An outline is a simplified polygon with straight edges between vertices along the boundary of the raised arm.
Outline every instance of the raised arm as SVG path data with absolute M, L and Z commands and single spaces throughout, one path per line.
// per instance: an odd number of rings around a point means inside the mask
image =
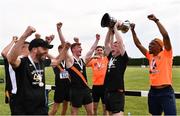
M 35 39 L 37 39 L 41 38 L 41 35 L 38 33 L 35 34 Z
M 46 40 L 49 44 L 54 40 L 55 36 L 56 35 L 51 34 L 51 35 L 45 37 L 45 42 Z
M 148 14 L 148 18 L 156 23 L 158 28 L 160 32 L 163 37 L 163 40 L 164 46 L 167 51 L 171 50 L 172 46 L 171 45 L 170 39 L 168 33 L 164 27 L 160 22 L 158 18 L 155 18 L 157 17 L 153 14 L 149 15 Z
M 65 39 L 62 33 L 62 30 L 61 29 L 63 24 L 60 22 L 56 24 L 59 37 L 60 40 L 62 45 L 65 44 Z
M 112 29 L 110 28 L 109 27 L 107 34 L 106 33 L 105 44 L 105 55 L 108 56 L 111 50 L 112 40 L 114 34 Z
M 141 52 L 145 57 L 146 55 L 147 49 L 143 46 L 142 45 L 138 38 L 134 29 L 135 29 L 135 24 L 133 23 L 130 24 L 131 28 L 132 36 L 133 36 L 133 40 L 136 46 Z
M 95 49 L 96 49 L 97 46 L 100 39 L 100 35 L 98 34 L 96 34 L 96 39 L 94 43 L 91 47 L 87 54 L 86 53 L 85 60 L 86 63 L 89 61 L 93 54 Z
M 7 58 L 8 53 L 11 48 L 12 48 L 13 44 L 17 42 L 18 37 L 17 36 L 13 36 L 13 38 L 11 42 L 2 50 L 1 55 L 4 57 L 2 58 Z
M 121 46 L 119 46 L 122 57 L 123 56 L 125 52 L 125 46 L 124 46 L 122 37 L 118 31 L 117 27 L 123 24 L 122 23 L 121 21 L 117 21 L 114 27 L 114 32 L 116 40 L 119 44 Z
M 9 54 L 8 55 L 8 60 L 9 62 L 12 66 L 13 67 L 15 68 L 19 66 L 21 62 L 18 58 L 19 54 L 20 55 L 22 44 L 23 46 L 24 42 L 27 38 L 28 37 L 33 33 L 36 31 L 33 27 L 30 26 L 29 25 L 23 34 L 13 47 Z
M 74 39 L 74 42 L 79 43 L 79 38 L 78 37 L 74 37 L 73 41 Z
M 66 58 L 66 54 L 67 54 L 69 47 L 70 49 L 71 44 L 67 42 L 68 43 L 65 43 L 60 54 L 54 59 L 54 58 L 50 60 L 52 61 L 51 64 L 52 66 L 56 66 L 59 65 L 60 62 Z

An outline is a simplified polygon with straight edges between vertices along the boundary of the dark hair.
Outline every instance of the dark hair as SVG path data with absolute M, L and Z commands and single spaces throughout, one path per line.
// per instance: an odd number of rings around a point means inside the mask
M 96 50 L 99 48 L 102 48 L 104 51 L 104 46 L 98 46 L 97 45 Z
M 71 52 L 72 50 L 75 46 L 78 46 L 82 44 L 80 43 L 76 43 L 78 42 L 74 43 L 71 45 Z
M 24 44 L 31 44 L 27 41 L 25 41 Z

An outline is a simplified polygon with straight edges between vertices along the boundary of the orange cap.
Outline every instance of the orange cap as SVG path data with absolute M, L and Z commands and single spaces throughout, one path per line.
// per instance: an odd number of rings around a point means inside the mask
M 156 42 L 163 48 L 164 45 L 162 40 L 158 38 L 154 38 L 156 39 L 152 40 Z

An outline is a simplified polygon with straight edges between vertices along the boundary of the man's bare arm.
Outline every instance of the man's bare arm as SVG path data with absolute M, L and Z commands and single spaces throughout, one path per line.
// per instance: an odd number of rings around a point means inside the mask
M 11 42 L 2 50 L 1 55 L 4 57 L 2 58 L 7 58 L 8 53 L 11 48 L 12 48 L 13 44 L 17 42 L 18 37 L 17 36 L 13 36 L 13 38 Z
M 24 42 L 27 38 L 28 37 L 33 33 L 36 31 L 33 27 L 30 26 L 29 25 L 23 34 L 17 42 L 13 47 L 9 54 L 8 55 L 8 60 L 9 62 L 12 66 L 13 67 L 15 68 L 19 66 L 20 64 L 20 60 L 18 60 L 18 56 L 20 55 L 22 44 L 23 46 Z
M 61 29 L 63 24 L 60 22 L 56 24 L 59 37 L 60 40 L 62 45 L 65 44 L 65 39 L 62 33 L 62 30 Z
M 86 63 L 89 62 L 88 59 L 89 61 L 92 56 L 94 52 L 94 51 L 96 48 L 100 39 L 100 35 L 98 34 L 96 34 L 96 39 L 94 43 L 91 47 L 89 51 L 88 52 L 85 57 L 85 61 Z
M 105 55 L 108 56 L 111 50 L 111 46 L 112 42 L 111 44 L 111 39 L 113 35 L 113 33 L 112 29 L 109 28 L 107 34 L 106 33 L 105 44 Z
M 142 45 L 138 38 L 134 29 L 135 28 L 135 24 L 133 23 L 129 26 L 131 26 L 131 30 L 133 38 L 134 43 L 136 46 L 141 52 L 145 57 L 146 55 L 147 49 L 143 46 Z
M 123 24 L 122 23 L 121 21 L 117 21 L 114 27 L 114 32 L 116 40 L 119 44 L 121 46 L 119 46 L 122 57 L 123 56 L 125 52 L 125 47 L 123 42 L 123 38 L 122 37 L 118 31 L 117 27 Z
M 60 64 L 59 63 L 63 60 L 66 60 L 66 58 L 68 50 L 69 49 L 71 44 L 67 42 L 68 43 L 65 43 L 61 53 L 54 59 L 54 58 L 50 60 L 52 61 L 51 64 L 52 66 L 56 66 Z
M 148 15 L 149 20 L 150 20 L 154 21 L 157 25 L 158 28 L 160 32 L 163 37 L 163 40 L 164 46 L 167 51 L 171 50 L 172 46 L 171 45 L 170 38 L 167 31 L 166 30 L 162 24 L 160 23 L 159 18 L 158 20 L 154 14 L 150 14 L 152 15 Z

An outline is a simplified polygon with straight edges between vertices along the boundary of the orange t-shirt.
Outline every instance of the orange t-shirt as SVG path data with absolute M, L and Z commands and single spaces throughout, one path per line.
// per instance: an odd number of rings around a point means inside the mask
M 151 53 L 150 55 L 148 51 L 146 54 L 146 58 L 149 60 L 149 64 L 150 68 L 149 70 L 150 82 L 151 86 L 158 86 L 168 84 L 168 85 L 172 85 L 172 67 L 173 59 L 172 50 L 168 51 L 166 50 L 164 50 L 160 52 L 157 56 L 153 56 Z
M 103 85 L 104 81 L 107 68 L 108 60 L 108 58 L 106 57 L 100 57 L 102 58 L 92 59 L 87 65 L 88 67 L 92 67 L 93 79 L 93 85 Z

